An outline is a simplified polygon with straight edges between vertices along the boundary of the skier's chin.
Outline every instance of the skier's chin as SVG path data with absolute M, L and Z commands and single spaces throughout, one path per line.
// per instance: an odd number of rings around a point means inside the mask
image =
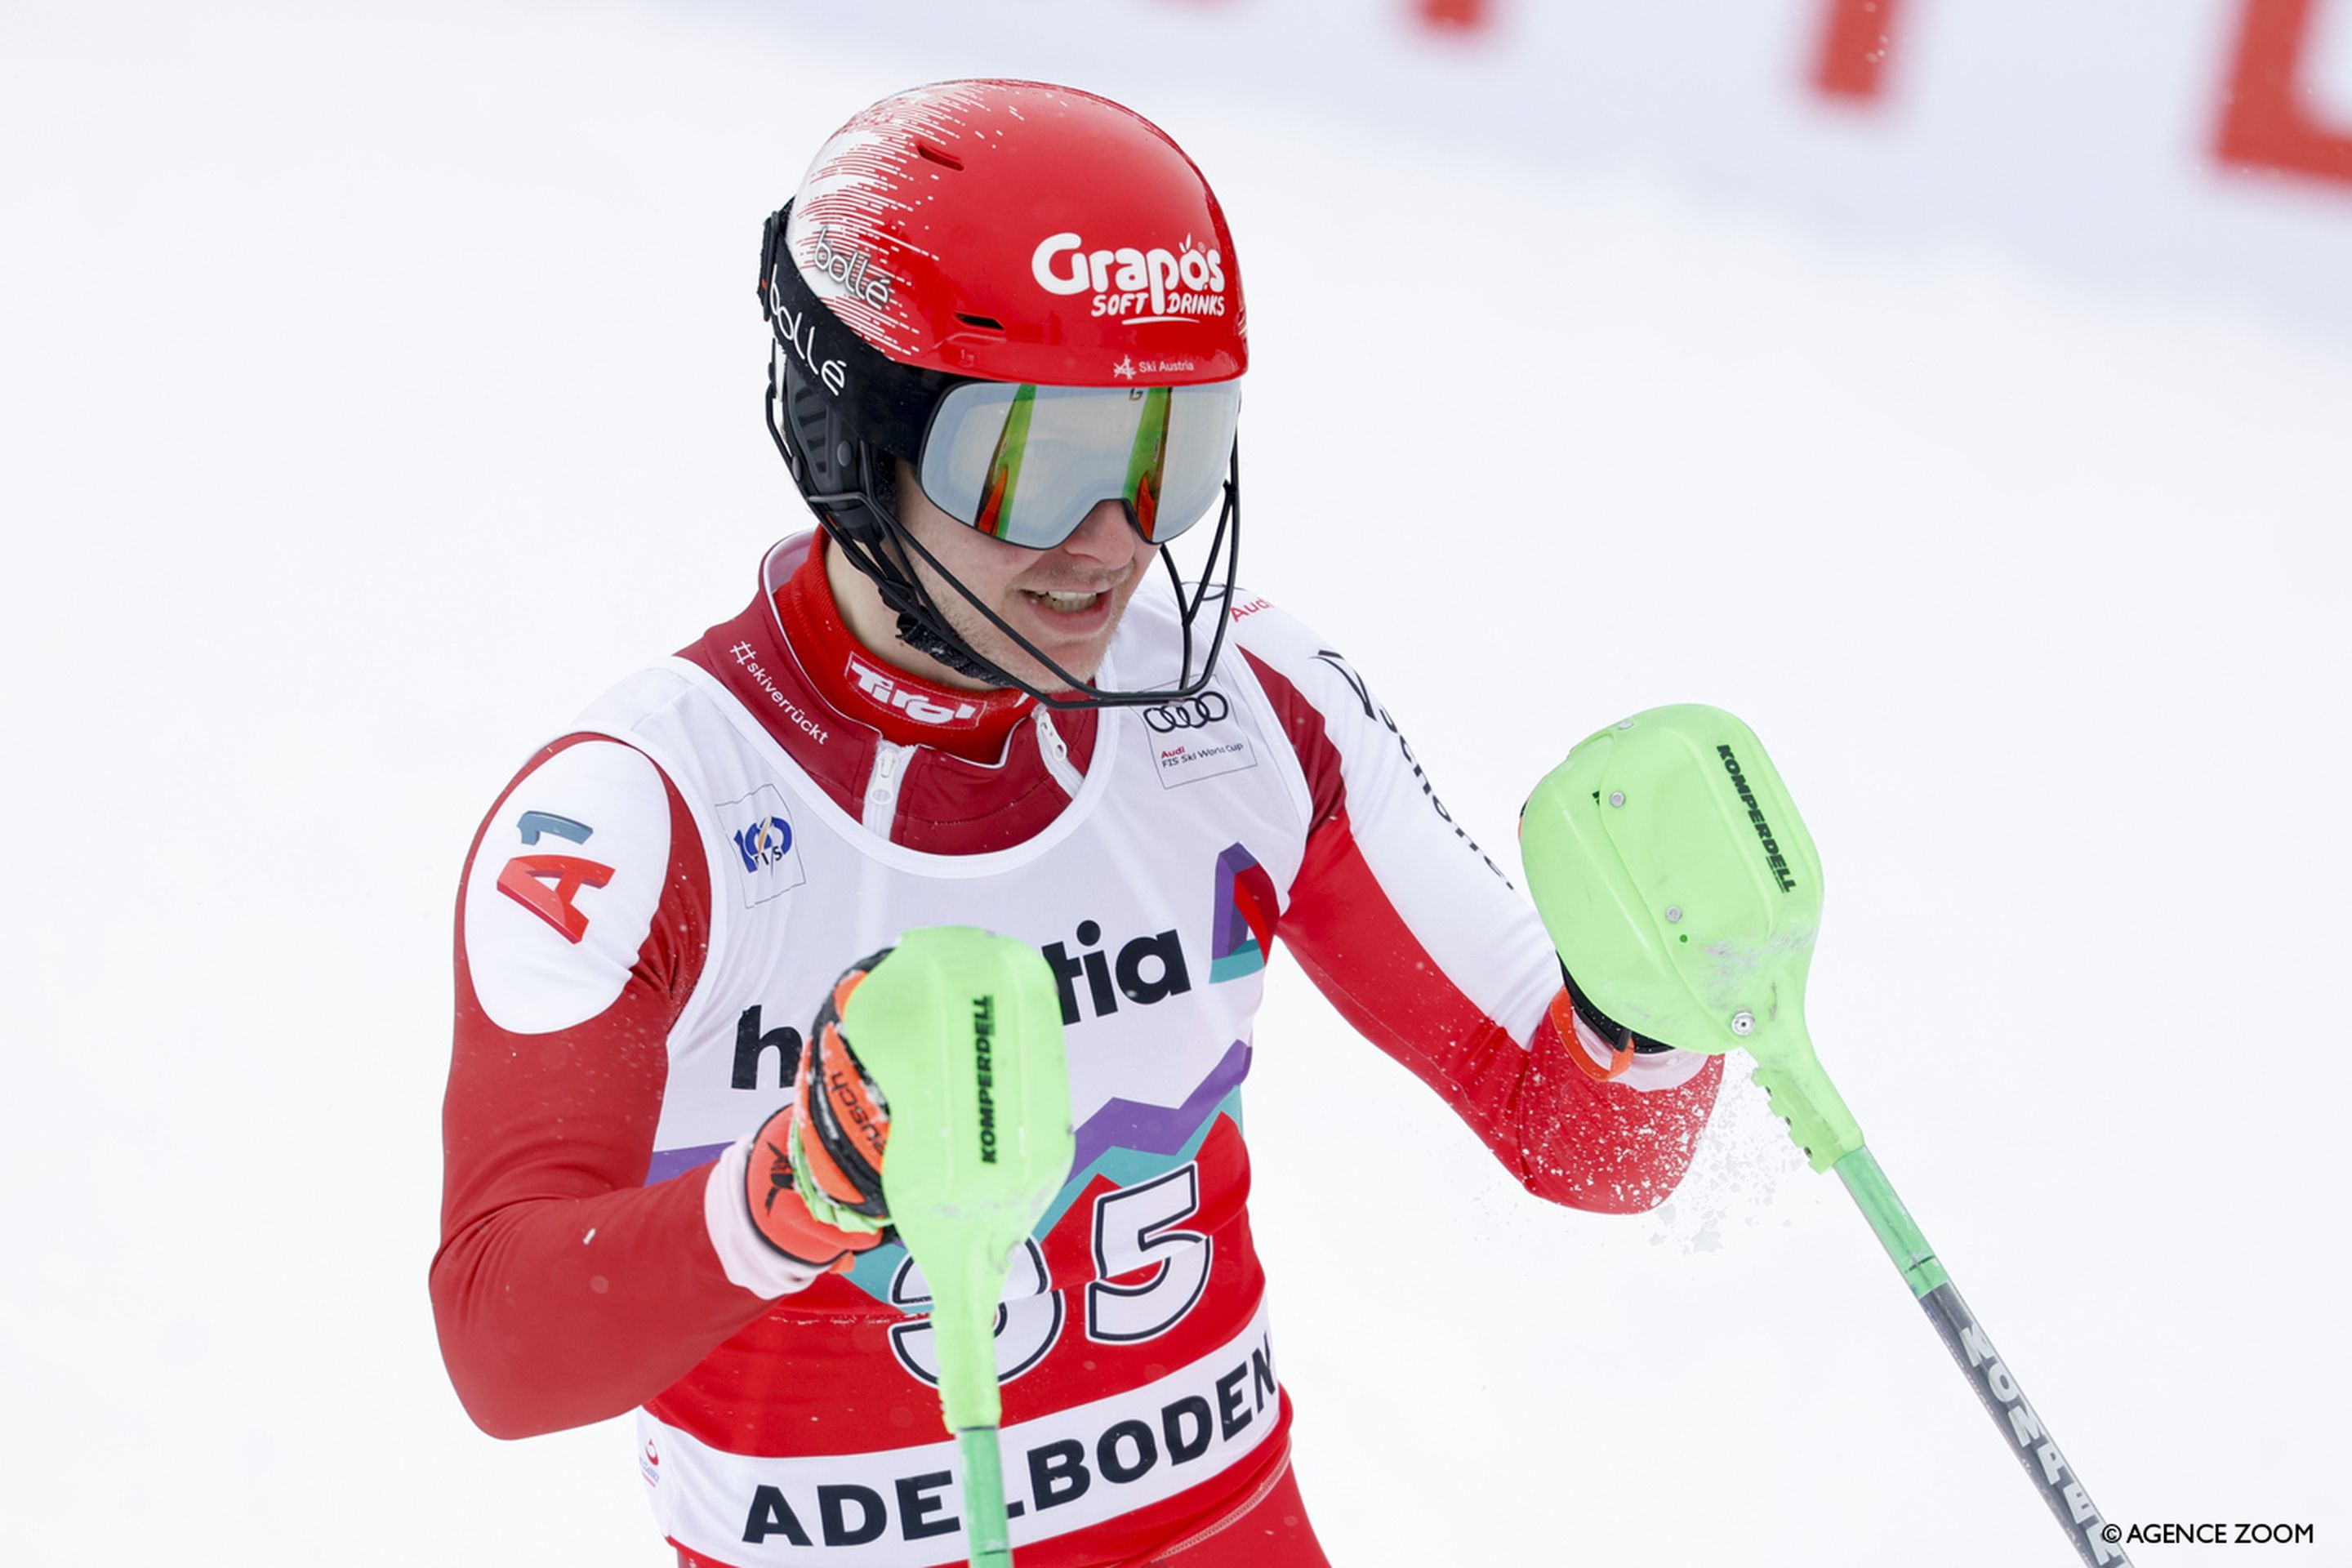
M 1121 604 L 1097 631 L 1084 636 L 1054 636 L 1049 628 L 1026 624 L 1007 616 L 1042 656 L 1063 672 L 1061 676 L 1000 634 L 992 639 L 997 646 L 988 650 L 992 661 L 1023 682 L 1041 691 L 1055 694 L 1091 685 L 1101 668 L 1111 637 L 1117 626 Z
M 1039 643 L 1040 649 L 1070 679 L 1066 679 L 1018 648 L 1008 648 L 997 663 L 1025 684 L 1048 694 L 1059 694 L 1091 686 L 1102 665 L 1103 650 L 1095 646 L 1066 650 Z

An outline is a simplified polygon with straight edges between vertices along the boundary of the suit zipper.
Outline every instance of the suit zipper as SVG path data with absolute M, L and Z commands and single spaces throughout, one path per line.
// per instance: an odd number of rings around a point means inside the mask
M 1040 705 L 1035 712 L 1035 724 L 1038 745 L 1047 772 L 1066 795 L 1075 798 L 1083 782 L 1083 776 L 1070 761 L 1067 744 L 1059 734 L 1048 710 Z
M 861 821 L 866 829 L 887 839 L 891 837 L 896 814 L 898 798 L 907 760 L 914 748 L 877 739 L 876 756 L 864 797 Z

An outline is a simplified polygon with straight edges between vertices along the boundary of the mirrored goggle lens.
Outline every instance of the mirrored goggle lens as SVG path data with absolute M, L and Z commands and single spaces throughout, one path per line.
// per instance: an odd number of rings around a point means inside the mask
M 994 537 L 1031 548 L 1049 548 L 1069 538 L 1097 502 L 1113 499 L 1127 503 L 1144 539 L 1163 543 L 1201 520 L 1217 501 L 1233 449 L 1240 399 L 1239 380 L 1215 384 L 1173 387 L 1064 387 L 998 383 L 967 383 L 949 390 L 934 414 L 918 466 L 920 487 L 931 502 L 951 517 Z

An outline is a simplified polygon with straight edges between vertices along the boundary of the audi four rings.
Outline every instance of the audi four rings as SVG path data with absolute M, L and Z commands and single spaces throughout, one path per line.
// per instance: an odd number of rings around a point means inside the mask
M 1230 705 L 1222 692 L 1210 690 L 1185 702 L 1143 709 L 1144 720 L 1150 729 L 1160 733 L 1169 733 L 1180 730 L 1201 728 L 1230 717 Z

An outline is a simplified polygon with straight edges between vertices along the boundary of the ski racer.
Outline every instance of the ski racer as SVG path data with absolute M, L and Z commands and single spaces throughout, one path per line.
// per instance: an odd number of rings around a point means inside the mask
M 900 93 L 856 115 L 830 140 L 763 237 L 759 297 L 772 329 L 769 426 L 820 527 L 773 546 L 745 609 L 619 685 L 531 757 L 490 808 L 470 849 L 458 905 L 442 1234 L 430 1280 L 446 1364 L 468 1413 L 489 1434 L 522 1437 L 635 1411 L 640 1471 L 680 1564 L 750 1568 L 809 1561 L 916 1568 L 962 1560 L 951 1447 L 940 1430 L 923 1279 L 880 1222 L 887 1122 L 834 1026 L 839 999 L 913 927 L 968 923 L 1035 943 L 1059 979 L 1077 1163 L 1013 1268 L 997 1333 L 1008 1515 L 1023 1568 L 1323 1564 L 1290 1465 L 1289 1415 L 1246 1207 L 1250 1172 L 1239 1111 L 1265 965 L 1285 947 L 1355 1029 L 1423 1079 L 1532 1194 L 1596 1214 L 1650 1208 L 1681 1179 L 1721 1079 L 1717 1059 L 1633 1038 L 1581 1001 L 1529 908 L 1444 805 L 1367 680 L 1298 620 L 1234 584 L 1240 526 L 1236 426 L 1248 349 L 1241 277 L 1224 216 L 1200 171 L 1161 131 L 1117 103 L 1057 86 L 965 80 Z M 1213 517 L 1203 563 L 1189 584 L 1164 547 Z

